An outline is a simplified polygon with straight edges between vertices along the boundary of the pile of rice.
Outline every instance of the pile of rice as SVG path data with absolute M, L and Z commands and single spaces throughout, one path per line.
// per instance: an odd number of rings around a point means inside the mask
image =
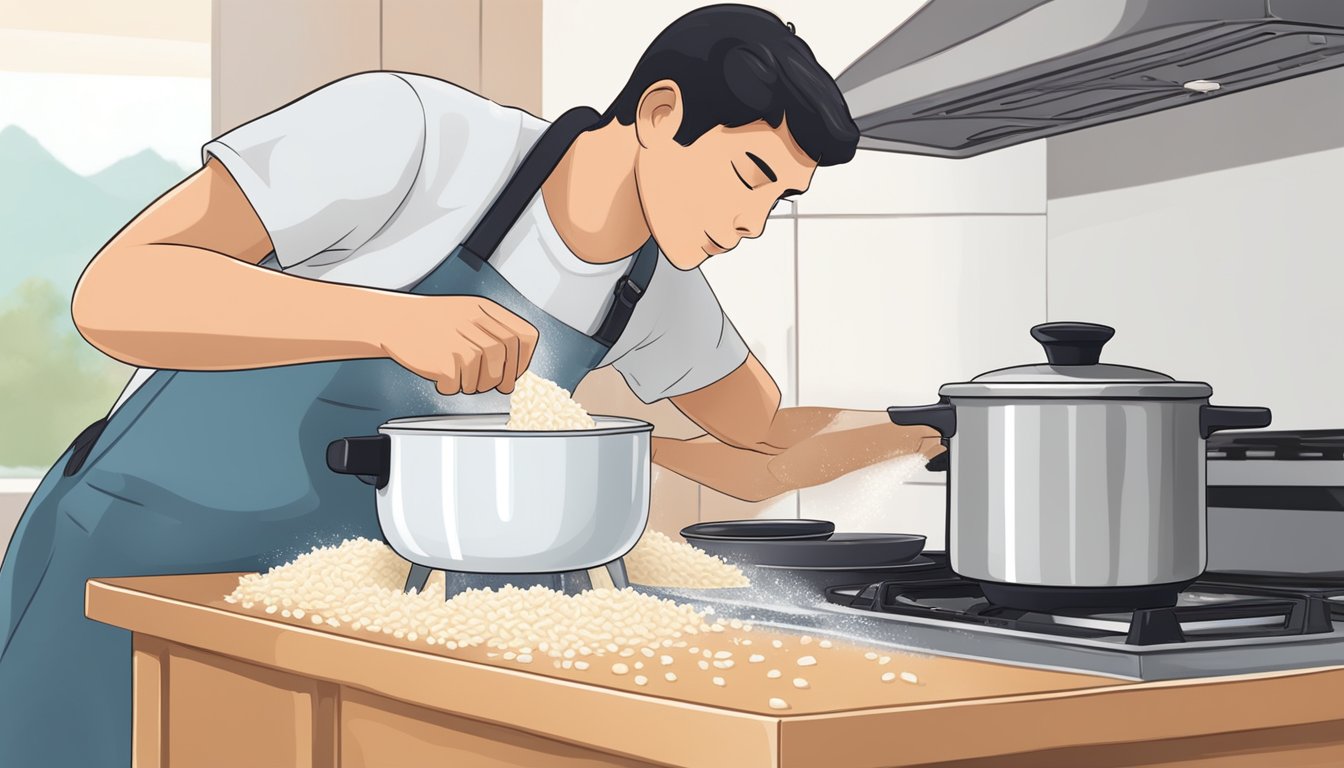
M 555 668 L 630 679 L 636 686 L 658 688 L 668 693 L 691 684 L 735 689 L 742 685 L 772 710 L 792 710 L 790 700 L 832 680 L 851 688 L 861 684 L 852 675 L 839 679 L 830 671 L 838 646 L 830 640 L 753 633 L 753 624 L 736 619 L 724 620 L 680 604 L 630 590 L 594 589 L 571 597 L 543 587 L 470 590 L 444 601 L 442 572 L 434 572 L 423 595 L 401 591 L 410 565 L 382 542 L 359 537 L 333 547 L 320 547 L 264 574 L 245 574 L 225 601 L 247 609 L 316 625 L 370 633 L 449 650 L 481 648 L 485 656 L 520 665 L 551 663 Z M 886 685 L 898 679 L 913 685 L 923 685 L 916 673 L 890 668 L 893 656 L 871 651 L 864 654 L 867 685 Z M 699 558 L 714 559 L 656 533 L 646 537 L 645 556 L 689 550 Z
M 446 601 L 443 597 L 443 573 L 435 572 L 422 595 L 401 591 L 410 566 L 382 542 L 359 537 L 334 547 L 320 547 L 264 574 L 246 574 L 225 601 L 250 609 L 336 628 L 345 627 L 456 649 L 482 645 L 507 650 L 525 664 L 536 653 L 568 661 L 590 655 L 618 654 L 629 649 L 668 647 L 684 636 L 724 630 L 693 608 L 631 590 L 595 589 L 572 596 L 541 587 L 468 590 Z
M 633 550 L 625 556 L 624 561 L 630 581 L 647 586 L 683 588 L 723 588 L 750 587 L 750 582 L 739 568 L 688 544 L 677 542 L 657 531 L 647 530 Z
M 585 409 L 571 398 L 571 393 L 553 382 L 528 371 L 518 378 L 510 398 L 510 418 L 506 425 L 508 429 L 534 431 L 576 430 L 595 429 L 597 425 Z

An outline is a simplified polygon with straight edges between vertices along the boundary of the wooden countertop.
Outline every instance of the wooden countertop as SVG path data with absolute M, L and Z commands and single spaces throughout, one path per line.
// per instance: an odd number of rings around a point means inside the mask
M 730 650 L 736 663 L 732 670 L 699 670 L 685 648 L 671 668 L 647 658 L 590 658 L 590 670 L 560 669 L 544 656 L 527 665 L 491 657 L 483 647 L 455 650 L 264 614 L 224 602 L 240 573 L 90 580 L 85 609 L 90 618 L 136 632 L 304 676 L 334 682 L 422 706 L 647 761 L 673 765 L 904 766 L 1091 745 L 1157 741 L 1344 720 L 1344 667 L 1147 683 L 957 659 L 892 653 L 887 665 L 865 658 L 864 649 L 836 641 L 831 649 L 763 628 L 699 636 L 693 644 L 708 651 Z M 610 671 L 612 662 L 646 665 L 647 685 Z M 880 681 L 885 671 L 915 673 L 918 683 Z M 770 661 L 748 667 L 750 649 L 759 649 Z M 770 709 L 771 696 L 789 701 L 788 711 Z M 798 656 L 815 656 L 816 666 L 797 667 Z M 781 679 L 766 680 L 766 666 L 782 669 Z M 810 688 L 793 688 L 792 677 L 808 677 Z M 675 683 L 663 680 L 664 668 L 678 671 Z M 729 679 L 725 688 L 710 683 L 713 674 Z

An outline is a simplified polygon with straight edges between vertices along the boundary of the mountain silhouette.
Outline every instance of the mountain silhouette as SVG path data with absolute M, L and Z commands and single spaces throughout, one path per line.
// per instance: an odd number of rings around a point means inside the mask
M 59 455 L 72 438 L 88 423 L 106 413 L 128 377 L 130 368 L 100 353 L 77 334 L 70 316 L 70 300 L 77 278 L 102 245 L 143 208 L 186 176 L 186 171 L 148 149 L 120 160 L 87 178 L 67 168 L 28 133 L 13 125 L 0 129 L 0 293 L 0 425 L 0 467 L 45 467 Z
M 107 241 L 149 203 L 186 176 L 185 170 L 148 149 L 126 158 L 87 178 L 67 168 L 32 136 L 14 124 L 0 130 L 0 230 L 5 236 L 0 242 L 0 301 L 26 279 L 37 276 L 48 280 L 68 296 L 84 267 Z
M 164 158 L 149 148 L 120 160 L 101 171 L 86 178 L 107 195 L 142 207 L 155 199 L 173 185 L 185 177 L 186 172 L 175 163 Z

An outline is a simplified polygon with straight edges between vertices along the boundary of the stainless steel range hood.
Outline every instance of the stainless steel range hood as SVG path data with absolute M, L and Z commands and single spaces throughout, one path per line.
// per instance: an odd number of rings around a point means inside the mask
M 962 158 L 1053 135 L 1193 103 L 1344 65 L 1344 0 L 931 0 L 837 78 L 862 134 L 861 147 L 953 158 Z

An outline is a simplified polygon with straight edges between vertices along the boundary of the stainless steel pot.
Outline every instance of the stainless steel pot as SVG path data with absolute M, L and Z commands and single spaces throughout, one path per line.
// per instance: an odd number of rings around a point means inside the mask
M 996 603 L 1034 610 L 1077 606 L 1149 607 L 1174 604 L 1178 591 L 1203 572 L 1206 562 L 1205 485 L 1205 439 L 1218 429 L 1267 427 L 1270 422 L 1269 409 L 1209 406 L 1209 384 L 1177 381 L 1156 371 L 1099 363 L 1102 346 L 1114 335 L 1114 328 L 1084 323 L 1053 323 L 1033 327 L 1032 336 L 1044 346 L 1048 363 L 995 370 L 967 382 L 943 385 L 940 404 L 888 410 L 894 424 L 932 426 L 949 444 L 948 540 L 952 567 L 960 575 L 981 581 L 987 598 Z
M 505 429 L 507 414 L 398 418 L 381 425 L 378 435 L 337 439 L 328 448 L 327 462 L 334 471 L 368 477 L 376 487 L 376 508 L 382 532 L 393 549 L 412 563 L 435 569 L 488 574 L 560 573 L 585 570 L 617 560 L 633 548 L 646 526 L 649 508 L 650 442 L 651 424 L 636 420 L 596 415 L 594 430 L 530 432 Z

